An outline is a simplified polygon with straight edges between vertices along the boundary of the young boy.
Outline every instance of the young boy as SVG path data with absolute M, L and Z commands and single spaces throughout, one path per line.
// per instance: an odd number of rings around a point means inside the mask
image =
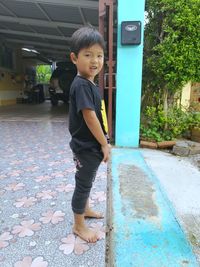
M 103 216 L 99 213 L 92 210 L 89 206 L 89 196 L 96 173 L 99 166 L 102 161 L 107 162 L 109 158 L 110 146 L 108 143 L 107 134 L 105 130 L 102 113 L 100 92 L 94 81 L 95 76 L 101 71 L 104 60 L 104 40 L 97 30 L 89 26 L 87 27 L 83 27 L 74 32 L 71 39 L 71 52 L 70 57 L 72 61 L 76 66 L 77 70 L 77 75 L 71 85 L 70 92 L 69 125 L 69 129 L 71 136 L 70 146 L 73 152 L 74 160 L 76 167 L 75 181 L 76 181 L 74 193 L 72 199 L 72 209 L 74 213 L 74 221 L 73 232 L 88 242 L 96 242 L 98 238 L 95 232 L 88 228 L 85 222 L 85 217 L 102 218 Z

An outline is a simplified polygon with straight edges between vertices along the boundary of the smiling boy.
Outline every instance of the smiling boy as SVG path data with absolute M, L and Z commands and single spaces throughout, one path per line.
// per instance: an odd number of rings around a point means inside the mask
M 77 70 L 77 75 L 72 83 L 70 90 L 69 126 L 69 129 L 71 136 L 70 146 L 73 152 L 74 161 L 76 165 L 75 184 L 75 188 L 72 200 L 72 209 L 74 213 L 74 221 L 73 232 L 88 242 L 96 242 L 98 238 L 97 234 L 89 228 L 85 223 L 85 217 L 102 218 L 103 215 L 92 210 L 89 206 L 89 197 L 92 186 L 94 180 L 99 166 L 102 161 L 107 162 L 109 158 L 110 148 L 103 120 L 101 104 L 101 97 L 98 86 L 95 84 L 94 80 L 96 76 L 102 69 L 104 61 L 104 41 L 100 33 L 94 28 L 89 26 L 80 28 L 72 35 L 71 42 L 71 50 L 70 57 L 72 61 L 76 66 Z

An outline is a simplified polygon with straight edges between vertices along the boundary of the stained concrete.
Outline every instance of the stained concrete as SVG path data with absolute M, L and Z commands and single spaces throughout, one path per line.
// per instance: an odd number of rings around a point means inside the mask
M 163 175 L 170 185 L 170 189 L 176 187 L 177 192 L 183 184 L 176 185 L 175 179 L 182 180 L 182 165 L 177 164 L 176 157 L 168 154 L 168 157 L 164 157 L 163 152 L 150 150 L 139 150 L 118 148 L 112 150 L 111 172 L 109 176 L 111 185 L 109 197 L 111 201 L 109 228 L 109 245 L 107 253 L 109 267 L 119 267 L 123 266 L 128 267 L 164 267 L 168 266 L 173 267 L 186 266 L 195 267 L 199 266 L 195 246 L 198 247 L 198 236 L 195 235 L 194 226 L 190 223 L 190 234 L 178 218 L 177 214 L 176 203 L 172 203 L 170 199 L 170 190 L 168 190 L 162 185 L 161 176 Z M 187 182 L 191 179 L 193 183 L 192 187 L 198 187 L 198 182 L 193 175 L 198 170 L 193 167 L 192 172 L 187 178 Z M 168 176 L 171 170 L 176 170 L 176 177 Z M 190 195 L 194 192 L 189 190 L 188 195 Z M 167 167 L 162 168 L 163 164 Z M 184 191 L 183 193 L 178 195 L 184 195 Z
M 120 193 L 122 198 L 122 202 L 128 202 L 129 207 L 128 208 L 131 216 L 138 218 L 145 219 L 152 216 L 157 216 L 158 212 L 158 208 L 154 200 L 154 196 L 155 190 L 152 181 L 149 180 L 147 175 L 141 169 L 134 165 L 120 164 L 118 168 L 119 174 L 120 189 Z M 140 179 L 137 178 L 140 177 Z
M 160 151 L 149 150 L 144 148 L 141 152 L 145 160 L 148 165 L 153 171 L 158 178 L 160 186 L 169 200 L 172 205 L 175 214 L 178 221 L 184 230 L 187 237 L 192 246 L 194 252 L 197 258 L 200 267 L 200 170 L 197 165 L 192 162 L 190 158 L 185 158 L 171 155 L 171 154 Z

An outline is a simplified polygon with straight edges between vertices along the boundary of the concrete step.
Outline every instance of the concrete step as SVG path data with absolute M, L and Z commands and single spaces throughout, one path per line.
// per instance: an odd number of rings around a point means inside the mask
M 141 153 L 138 150 L 117 148 L 112 150 L 112 162 L 110 167 L 110 171 L 108 179 L 110 184 L 108 203 L 108 233 L 107 256 L 107 266 L 112 267 L 177 267 L 181 266 L 194 267 L 199 266 L 186 237 L 175 217 L 175 212 L 163 190 L 161 188 L 157 178 L 152 172 L 146 164 Z

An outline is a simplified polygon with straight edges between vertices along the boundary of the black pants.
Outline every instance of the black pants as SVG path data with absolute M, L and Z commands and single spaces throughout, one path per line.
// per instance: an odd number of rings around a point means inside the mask
M 89 197 L 93 182 L 94 182 L 98 168 L 103 158 L 103 156 L 102 152 L 84 151 L 84 152 L 73 154 L 74 156 L 74 160 L 76 167 L 75 182 L 75 188 L 74 193 L 72 199 L 72 209 L 74 213 L 79 214 L 83 214 L 85 211 L 86 203 Z

